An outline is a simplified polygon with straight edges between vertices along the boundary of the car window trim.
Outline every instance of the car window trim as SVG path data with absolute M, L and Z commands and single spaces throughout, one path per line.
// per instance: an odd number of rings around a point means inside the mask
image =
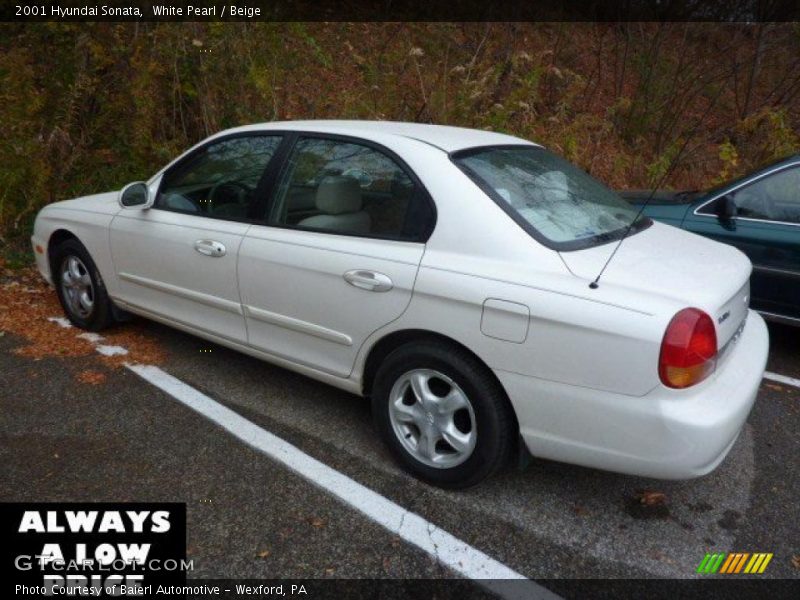
M 785 269 L 753 264 L 753 270 L 759 272 L 766 274 L 790 278 L 800 280 L 800 270 L 793 270 Z
M 270 191 L 266 186 L 268 182 L 267 176 L 272 165 L 279 156 L 280 151 L 287 141 L 284 133 L 265 130 L 253 131 L 235 132 L 215 137 L 193 148 L 157 174 L 160 178 L 155 200 L 151 208 L 168 212 L 216 220 L 252 224 L 251 219 L 247 216 L 242 218 L 227 216 L 198 213 L 185 210 L 164 207 L 157 204 L 162 192 L 165 181 L 169 176 L 182 169 L 187 169 L 191 162 L 212 145 L 234 139 L 240 139 L 248 137 L 278 137 L 280 141 L 275 151 L 264 168 L 254 191 L 254 199 L 248 204 L 246 214 L 250 214 L 253 207 L 262 195 Z
M 271 210 L 273 196 L 288 162 L 290 156 L 296 142 L 297 136 L 295 132 L 287 132 L 283 137 L 282 141 L 269 165 L 266 167 L 263 178 L 263 187 L 262 194 L 258 196 L 248 209 L 248 221 L 253 224 L 263 224 L 264 219 L 257 215 L 268 215 Z
M 249 220 L 254 225 L 282 229 L 368 239 L 396 241 L 410 243 L 427 243 L 435 228 L 438 218 L 438 214 L 435 202 L 420 178 L 399 155 L 382 144 L 361 137 L 316 131 L 296 130 L 285 131 L 285 145 L 279 157 L 277 150 L 274 159 L 279 159 L 280 163 L 270 174 L 266 199 L 262 218 Z M 289 159 L 297 143 L 303 138 L 312 138 L 349 143 L 365 146 L 383 154 L 395 162 L 414 184 L 414 194 L 409 205 L 411 209 L 411 202 L 425 202 L 430 209 L 431 213 L 430 221 L 417 238 L 389 235 L 336 232 L 326 229 L 274 223 L 268 221 L 277 197 L 278 188 L 288 166 Z
M 527 148 L 545 148 L 539 144 L 529 143 L 518 143 L 516 144 L 501 144 L 485 145 L 466 148 L 450 152 L 448 156 L 453 164 L 460 170 L 482 191 L 521 228 L 543 246 L 558 252 L 568 252 L 598 247 L 610 243 L 617 242 L 624 237 L 636 234 L 648 228 L 653 224 L 653 220 L 641 214 L 638 218 L 642 222 L 637 226 L 625 227 L 610 233 L 564 242 L 556 242 L 546 237 L 528 222 L 479 175 L 472 168 L 458 162 L 463 159 L 490 150 L 501 150 Z
M 707 206 L 715 202 L 726 195 L 733 193 L 749 185 L 754 184 L 769 176 L 782 171 L 794 168 L 800 168 L 800 161 L 780 165 L 776 167 L 754 175 L 752 177 L 739 182 L 732 186 L 724 189 L 711 198 L 704 201 L 693 210 L 693 215 L 701 217 L 720 218 L 714 213 L 704 213 L 700 211 Z M 785 221 L 735 216 L 731 218 L 736 220 L 792 226 L 799 227 L 800 223 L 789 222 Z

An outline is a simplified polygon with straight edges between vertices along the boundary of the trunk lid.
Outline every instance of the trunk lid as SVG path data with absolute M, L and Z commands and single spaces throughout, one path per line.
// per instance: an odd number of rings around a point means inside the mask
M 649 227 L 625 239 L 600 280 L 600 286 L 611 285 L 654 294 L 679 301 L 686 307 L 700 308 L 709 314 L 714 321 L 717 332 L 718 346 L 721 350 L 738 332 L 749 307 L 749 279 L 752 267 L 748 258 L 737 249 L 670 226 L 655 222 Z M 596 277 L 618 243 L 614 242 L 582 250 L 559 253 L 573 275 L 592 281 Z

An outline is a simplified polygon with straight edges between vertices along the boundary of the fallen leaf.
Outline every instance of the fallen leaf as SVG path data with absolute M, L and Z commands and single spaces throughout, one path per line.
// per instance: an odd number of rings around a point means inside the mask
M 268 557 L 272 553 L 268 550 L 262 550 L 257 553 L 257 557 L 263 559 Z
M 11 274 L 14 280 L 0 284 L 0 331 L 21 337 L 26 344 L 13 352 L 34 360 L 55 356 L 61 358 L 84 356 L 96 357 L 103 364 L 114 367 L 122 367 L 127 362 L 158 364 L 166 358 L 164 351 L 148 331 L 145 322 L 136 320 L 123 326 L 104 332 L 104 345 L 121 347 L 129 351 L 127 355 L 102 356 L 98 353 L 94 335 L 87 339 L 81 330 L 72 326 L 64 316 L 55 292 L 44 281 L 32 265 Z M 19 294 L 20 280 L 25 282 L 24 289 L 33 292 L 21 300 Z
M 318 517 L 313 517 L 309 519 L 309 522 L 313 527 L 317 528 L 321 528 L 325 526 L 325 521 L 322 519 Z
M 800 555 L 794 555 L 792 558 L 792 564 L 794 568 L 800 570 Z
M 647 506 L 652 506 L 665 504 L 666 496 L 664 493 L 650 490 L 645 490 L 638 493 L 636 497 L 641 504 Z
M 81 372 L 76 375 L 76 379 L 80 382 L 85 384 L 96 385 L 103 384 L 106 380 L 106 375 L 100 372 L 90 370 L 86 370 Z
M 784 391 L 783 387 L 777 384 L 769 383 L 765 383 L 764 386 L 777 391 Z

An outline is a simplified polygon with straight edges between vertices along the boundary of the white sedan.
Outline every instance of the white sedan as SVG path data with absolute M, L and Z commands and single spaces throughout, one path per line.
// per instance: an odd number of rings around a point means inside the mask
M 625 473 L 664 478 L 691 478 L 713 471 L 731 449 L 754 403 L 768 353 L 768 334 L 762 318 L 748 308 L 751 264 L 738 250 L 644 218 L 591 176 L 536 144 L 503 134 L 450 127 L 390 122 L 312 121 L 259 124 L 224 131 L 196 145 L 148 180 L 111 192 L 50 204 L 38 214 L 32 239 L 39 270 L 54 285 L 68 318 L 79 327 L 97 331 L 134 312 L 371 399 L 377 428 L 401 465 L 418 477 L 444 487 L 473 485 L 502 467 L 516 452 Z

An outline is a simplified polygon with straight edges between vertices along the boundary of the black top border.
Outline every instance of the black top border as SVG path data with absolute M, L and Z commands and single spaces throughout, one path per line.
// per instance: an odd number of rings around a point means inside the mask
M 384 21 L 513 22 L 517 21 L 588 22 L 775 22 L 800 21 L 800 0 L 495 0 L 491 3 L 484 0 L 295 0 L 165 0 L 161 2 L 149 0 L 9 0 L 0 6 L 0 21 L 21 23 L 44 22 L 93 22 L 97 21 L 170 22 L 228 21 L 232 22 L 263 21 L 349 22 Z M 233 5 L 240 9 L 234 14 Z

